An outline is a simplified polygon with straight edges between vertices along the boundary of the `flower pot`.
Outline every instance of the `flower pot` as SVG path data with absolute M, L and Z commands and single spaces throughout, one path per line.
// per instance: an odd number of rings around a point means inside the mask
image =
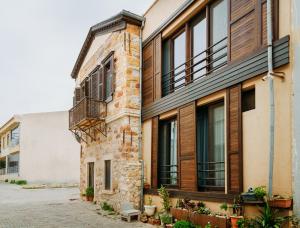
M 150 218 L 149 217 L 148 223 L 152 225 L 160 225 L 161 224 L 160 219 Z
M 166 224 L 165 227 L 168 228 L 172 228 L 173 226 L 173 224 Z
M 291 208 L 292 206 L 292 199 L 273 199 L 268 201 L 270 207 L 281 208 Z
M 153 216 L 155 212 L 156 206 L 154 205 L 144 205 L 146 215 L 149 216 Z
M 198 225 L 202 227 L 204 227 L 209 223 L 210 223 L 212 227 L 225 228 L 229 227 L 228 226 L 229 221 L 228 220 L 226 217 L 219 217 L 211 215 L 200 214 L 196 212 L 194 212 L 190 214 L 190 220 L 193 224 Z
M 173 218 L 174 218 L 179 221 L 180 220 L 188 220 L 189 216 L 189 211 L 185 209 L 177 208 L 171 208 L 171 211 L 170 211 Z
M 93 202 L 94 196 L 86 196 L 86 200 L 90 202 Z
M 144 183 L 144 189 L 150 189 L 150 184 L 146 183 Z
M 230 216 L 230 217 L 232 228 L 238 228 L 238 226 L 237 222 L 244 217 L 242 216 Z

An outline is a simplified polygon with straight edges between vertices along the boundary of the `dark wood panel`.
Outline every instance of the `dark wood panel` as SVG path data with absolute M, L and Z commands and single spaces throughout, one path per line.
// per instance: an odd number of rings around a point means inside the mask
M 158 170 L 158 135 L 159 125 L 159 121 L 158 117 L 154 117 L 153 119 L 152 117 L 152 141 L 151 146 L 152 144 L 151 151 L 151 187 L 153 188 L 157 188 L 158 180 L 157 176 Z
M 250 11 L 254 9 L 256 4 L 256 0 L 231 0 L 230 3 L 230 7 L 231 13 L 230 17 L 231 21 L 235 21 L 239 19 L 245 15 Z
M 188 191 L 193 191 L 197 190 L 197 181 L 196 176 L 197 178 L 196 161 L 196 117 L 195 104 L 193 101 L 192 103 L 183 107 L 180 107 L 178 111 L 179 117 L 179 158 L 180 162 L 179 166 L 180 172 L 180 189 Z
M 206 77 L 188 85 L 180 90 L 162 98 L 147 107 L 142 108 L 143 119 L 148 119 L 150 118 L 179 107 L 195 100 L 213 93 L 261 74 L 267 72 L 267 49 L 263 47 L 263 49 L 245 59 L 239 61 L 233 64 L 229 65 L 218 71 Z M 279 67 L 289 63 L 289 36 L 287 36 L 275 42 L 274 43 L 274 51 L 273 53 L 274 67 Z
M 154 65 L 153 58 L 154 60 L 153 46 L 153 42 L 151 42 L 144 48 L 143 49 L 143 68 L 142 87 L 142 94 L 143 106 L 147 106 L 149 104 L 153 102 L 154 95 L 153 92 L 153 83 L 154 85 L 153 79 Z
M 226 115 L 227 122 L 226 127 L 227 125 L 227 192 L 237 194 L 243 191 L 243 167 L 242 144 L 242 126 L 241 103 L 241 84 L 239 84 L 234 86 L 227 89 L 226 99 L 227 117 Z
M 162 64 L 162 41 L 161 34 L 159 34 L 154 40 L 154 100 L 156 100 L 161 98 L 161 80 L 162 74 L 161 76 Z

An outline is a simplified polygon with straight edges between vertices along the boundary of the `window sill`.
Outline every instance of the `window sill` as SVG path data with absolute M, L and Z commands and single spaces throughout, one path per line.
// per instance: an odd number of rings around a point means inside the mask
M 189 199 L 196 200 L 206 201 L 215 202 L 223 202 L 232 203 L 234 199 L 235 195 L 230 194 L 226 194 L 222 192 L 195 192 L 185 191 L 173 189 L 169 189 L 170 197 L 173 198 L 183 198 L 188 197 Z M 144 189 L 144 194 L 157 195 L 158 195 L 157 189 Z
M 115 194 L 113 190 L 102 190 L 101 193 L 102 194 L 112 195 Z

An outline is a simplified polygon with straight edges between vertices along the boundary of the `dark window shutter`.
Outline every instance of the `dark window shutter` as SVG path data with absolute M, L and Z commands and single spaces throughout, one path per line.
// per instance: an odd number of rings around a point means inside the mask
M 159 34 L 154 40 L 154 100 L 160 99 L 162 91 L 161 90 L 161 82 L 162 74 L 161 76 L 162 70 L 162 43 L 161 34 Z
M 87 97 L 91 97 L 90 94 L 91 96 L 90 91 L 91 93 L 90 84 L 90 79 L 89 78 L 85 80 L 84 85 L 85 83 L 84 88 L 84 96 Z
M 157 188 L 158 182 L 158 177 L 157 179 L 158 171 L 158 137 L 159 121 L 158 117 L 153 117 L 152 120 L 152 135 L 151 160 L 151 187 L 153 188 Z
M 227 89 L 227 93 L 226 97 L 227 101 L 226 103 L 227 111 L 227 161 L 227 187 L 228 193 L 237 194 L 243 191 L 243 168 L 242 145 L 242 123 L 241 100 L 241 86 L 240 84 Z
M 100 68 L 98 71 L 98 78 L 99 76 L 98 85 L 98 98 L 100 101 L 104 101 L 104 77 L 103 68 Z
M 154 60 L 153 53 L 153 41 L 151 41 L 147 46 L 143 48 L 143 63 L 142 90 L 142 94 L 143 106 L 147 106 L 149 104 L 153 102 L 154 95 L 153 90 L 154 92 L 153 83 L 153 67 L 153 58 Z
M 110 59 L 111 71 L 112 76 L 111 91 L 112 96 L 114 92 L 115 92 L 116 84 L 116 74 L 115 69 L 114 56 L 112 55 Z
M 179 131 L 179 157 L 180 165 L 179 163 L 180 177 L 180 188 L 185 191 L 197 191 L 197 183 L 196 148 L 196 117 L 195 102 L 182 107 L 178 109 Z
M 98 71 L 94 72 L 91 76 L 91 98 L 92 98 L 96 100 L 98 100 L 98 83 L 99 85 L 98 80 Z
M 81 99 L 81 88 L 75 88 L 74 97 L 75 102 L 73 103 L 77 104 Z

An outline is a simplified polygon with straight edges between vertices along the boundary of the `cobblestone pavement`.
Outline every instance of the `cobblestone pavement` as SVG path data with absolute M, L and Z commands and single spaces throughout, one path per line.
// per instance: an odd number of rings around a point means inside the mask
M 0 228 L 27 228 L 62 227 L 83 228 L 88 227 L 107 228 L 105 227 L 114 228 L 131 228 L 138 227 L 142 228 L 151 226 L 136 222 L 132 223 L 128 223 L 117 219 L 107 218 L 102 216 L 97 213 L 98 206 L 85 202 L 80 201 L 78 196 L 79 192 L 77 188 L 55 189 L 40 189 L 32 190 L 22 189 L 18 186 L 8 184 L 0 183 Z

